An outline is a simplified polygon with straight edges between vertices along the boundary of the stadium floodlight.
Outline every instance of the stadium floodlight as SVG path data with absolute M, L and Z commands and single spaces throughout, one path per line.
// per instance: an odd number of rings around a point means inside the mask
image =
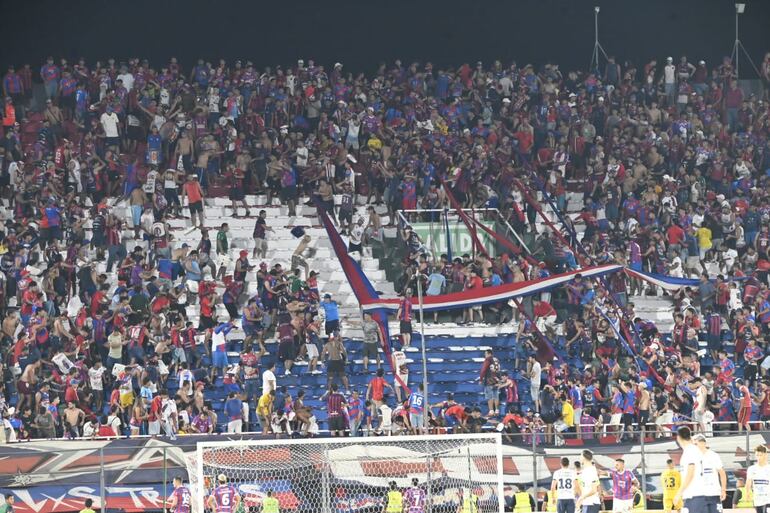
M 187 461 L 189 480 L 194 498 L 193 513 L 203 513 L 204 499 L 210 495 L 220 473 L 224 475 L 228 483 L 236 488 L 246 511 L 258 508 L 269 489 L 279 501 L 281 511 L 293 510 L 322 513 L 363 510 L 381 512 L 388 489 L 393 485 L 403 492 L 417 482 L 425 512 L 456 511 L 466 497 L 478 502 L 478 513 L 496 513 L 504 511 L 502 438 L 500 433 L 488 434 L 473 434 L 410 436 L 379 436 L 318 439 L 199 441 L 195 455 Z
M 735 39 L 731 55 L 731 59 L 735 65 L 735 75 L 737 80 L 739 77 L 739 64 L 740 52 L 742 51 L 754 70 L 757 76 L 761 78 L 761 75 L 756 65 L 740 40 L 739 35 L 739 15 L 744 14 L 745 13 L 746 3 L 735 3 Z
M 598 17 L 600 10 L 600 6 L 595 6 L 594 9 L 595 34 L 594 45 L 591 60 L 589 67 L 589 72 L 595 72 L 599 75 L 599 67 L 600 53 L 604 56 L 605 60 L 609 60 L 607 54 L 599 41 L 598 32 Z

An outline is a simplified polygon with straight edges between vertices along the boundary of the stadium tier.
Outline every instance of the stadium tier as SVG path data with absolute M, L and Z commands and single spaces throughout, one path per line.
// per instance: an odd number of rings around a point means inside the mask
M 589 72 L 501 63 L 440 69 L 429 64 L 387 64 L 373 74 L 352 75 L 340 62 L 329 68 L 310 61 L 259 72 L 252 63 L 200 63 L 184 71 L 178 63 L 92 63 L 49 59 L 38 68 L 10 68 L 5 75 L 0 156 L 0 303 L 3 354 L 0 439 L 14 449 L 0 455 L 0 490 L 29 504 L 50 504 L 40 495 L 50 478 L 64 498 L 80 483 L 67 464 L 41 463 L 32 454 L 97 442 L 100 453 L 78 454 L 83 466 L 100 465 L 98 484 L 88 479 L 89 493 L 108 506 L 113 484 L 150 485 L 131 471 L 110 467 L 109 451 L 163 450 L 162 458 L 138 464 L 180 470 L 179 484 L 163 474 L 163 489 L 149 488 L 177 513 L 260 511 L 456 512 L 553 510 L 562 498 L 595 513 L 609 492 L 617 512 L 673 501 L 665 461 L 679 432 L 685 506 L 717 507 L 711 496 L 688 488 L 690 467 L 722 477 L 717 461 L 741 438 L 741 456 L 761 462 L 749 475 L 732 460 L 723 480 L 697 479 L 698 488 L 729 492 L 735 506 L 748 506 L 748 492 L 736 479 L 748 479 L 754 507 L 765 501 L 763 435 L 750 435 L 770 421 L 770 288 L 770 110 L 765 89 L 738 80 L 730 58 L 715 66 L 680 58 L 639 65 L 611 61 Z M 72 511 L 60 500 L 40 513 Z M 639 446 L 656 456 L 631 462 Z M 413 472 L 413 459 L 433 461 Z M 770 78 L 770 56 L 761 69 Z

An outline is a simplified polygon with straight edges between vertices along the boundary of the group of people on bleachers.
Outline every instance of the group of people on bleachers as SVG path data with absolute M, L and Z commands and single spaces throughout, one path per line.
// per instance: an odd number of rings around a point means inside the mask
M 531 389 L 505 411 L 495 405 L 488 414 L 536 418 L 554 430 L 574 429 L 588 410 L 595 422 L 630 430 L 642 423 L 663 431 L 679 421 L 693 421 L 706 429 L 709 418 L 746 429 L 770 417 L 770 398 L 765 381 L 770 305 L 767 276 L 770 265 L 770 105 L 767 96 L 743 93 L 729 58 L 714 66 L 680 60 L 610 63 L 588 73 L 498 61 L 450 68 L 424 63 L 383 63 L 374 74 L 353 74 L 339 62 L 328 68 L 311 60 L 260 70 L 249 61 L 152 64 L 138 58 L 91 63 L 50 58 L 40 67 L 9 68 L 3 79 L 2 140 L 0 144 L 0 191 L 6 211 L 0 229 L 0 302 L 3 354 L 1 407 L 5 439 L 96 434 L 212 432 L 240 419 L 235 405 L 224 411 L 223 388 L 245 396 L 245 404 L 268 425 L 281 408 L 297 408 L 298 397 L 276 405 L 263 385 L 268 363 L 277 360 L 286 375 L 298 359 L 320 362 L 343 387 L 345 347 L 337 338 L 341 322 L 334 300 L 321 298 L 316 274 L 307 265 L 308 240 L 298 229 L 298 252 L 289 264 L 269 266 L 269 220 L 261 213 L 254 222 L 255 252 L 242 251 L 232 263 L 226 225 L 210 240 L 205 224 L 205 199 L 227 194 L 234 216 L 252 214 L 246 197 L 257 192 L 279 200 L 294 214 L 299 201 L 318 202 L 350 238 L 351 250 L 382 239 L 383 222 L 394 223 L 399 210 L 452 208 L 449 195 L 462 207 L 495 207 L 517 232 L 529 236 L 529 253 L 441 257 L 402 226 L 404 278 L 396 283 L 402 293 L 420 281 L 429 295 L 539 278 L 579 266 L 612 262 L 670 277 L 699 276 L 700 284 L 672 291 L 674 328 L 669 334 L 635 313 L 629 295 L 656 294 L 655 288 L 618 272 L 603 284 L 580 278 L 516 309 L 504 303 L 466 310 L 460 322 L 519 322 L 516 363 L 506 371 L 510 382 L 526 376 Z M 176 244 L 168 220 L 187 213 L 202 235 L 197 248 Z M 530 357 L 541 336 L 549 338 L 560 359 L 537 370 Z M 239 366 L 226 357 L 235 327 L 246 332 Z M 568 216 L 567 192 L 577 183 L 584 200 L 578 216 Z M 541 229 L 540 209 L 547 204 L 560 217 L 557 229 Z M 260 342 L 268 334 L 280 340 L 275 354 L 265 354 Z M 387 221 L 380 221 L 374 209 L 358 212 L 361 205 L 386 204 Z M 770 53 L 761 64 L 766 80 L 770 75 Z M 187 317 L 191 305 L 201 312 L 197 323 Z M 414 404 L 407 404 L 408 416 L 426 413 Z M 254 273 L 258 293 L 248 291 Z M 229 315 L 216 313 L 221 301 Z M 585 225 L 580 239 L 574 226 Z

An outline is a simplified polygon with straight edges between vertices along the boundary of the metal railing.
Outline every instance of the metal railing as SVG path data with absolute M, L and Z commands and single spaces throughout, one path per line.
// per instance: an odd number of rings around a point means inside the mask
M 399 228 L 403 228 L 405 225 L 417 222 L 433 223 L 436 224 L 435 229 L 431 229 L 431 232 L 440 233 L 444 231 L 444 223 L 449 222 L 450 226 L 463 223 L 456 211 L 449 209 L 416 209 L 414 210 L 398 210 L 397 214 L 399 221 Z M 524 241 L 508 222 L 497 208 L 475 208 L 473 209 L 463 209 L 463 212 L 471 218 L 482 222 L 486 221 L 495 223 L 495 228 L 500 227 L 504 228 L 504 235 L 511 240 L 515 239 L 522 248 L 528 254 L 532 253 Z M 437 252 L 431 247 L 432 253 Z

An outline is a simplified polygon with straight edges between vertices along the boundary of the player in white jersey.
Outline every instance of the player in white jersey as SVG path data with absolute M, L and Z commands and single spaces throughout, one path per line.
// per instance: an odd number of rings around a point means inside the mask
M 704 513 L 716 513 L 722 509 L 719 508 L 726 497 L 726 488 L 727 478 L 720 457 L 713 451 L 708 448 L 706 436 L 702 434 L 697 434 L 693 438 L 702 456 L 702 474 L 705 505 Z
M 555 493 L 557 513 L 574 513 L 575 509 L 575 494 L 577 486 L 577 474 L 574 469 L 570 468 L 570 463 L 568 458 L 564 457 L 561 460 L 561 468 L 554 472 L 552 479 L 551 492 L 552 497 Z
M 593 453 L 589 450 L 582 451 L 582 460 L 581 471 L 577 480 L 578 488 L 578 498 L 575 504 L 576 509 L 582 507 L 582 513 L 599 513 L 601 507 L 600 484 L 598 473 L 593 463 Z
M 689 427 L 683 426 L 678 429 L 677 434 L 677 442 L 682 448 L 683 452 L 680 459 L 682 483 L 673 503 L 684 503 L 684 507 L 690 512 L 700 512 L 705 511 L 705 491 L 703 487 L 702 472 L 702 454 L 695 445 L 692 440 L 692 434 Z
M 770 512 L 770 464 L 768 464 L 768 448 L 764 445 L 760 445 L 755 450 L 757 462 L 749 467 L 747 471 L 747 477 L 746 488 L 748 496 L 753 498 L 753 505 L 758 513 L 763 513 Z

